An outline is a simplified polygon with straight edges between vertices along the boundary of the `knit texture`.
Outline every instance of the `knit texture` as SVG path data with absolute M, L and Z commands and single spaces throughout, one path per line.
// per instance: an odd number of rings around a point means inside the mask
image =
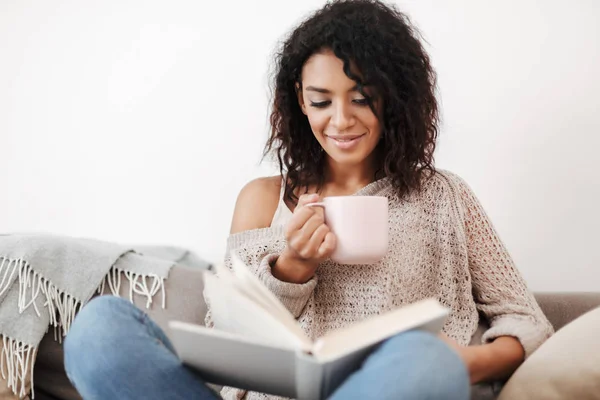
M 483 336 L 483 342 L 489 342 L 500 336 L 514 336 L 522 343 L 527 357 L 553 333 L 552 327 L 530 292 L 486 214 L 470 188 L 462 179 L 450 172 L 439 171 L 425 182 L 422 190 L 400 198 L 386 178 L 370 184 L 355 194 L 385 196 L 389 199 L 389 252 L 379 263 L 368 265 L 341 265 L 327 260 L 318 267 L 315 277 L 305 284 L 293 284 L 279 281 L 270 274 L 270 264 L 285 247 L 284 226 L 252 230 L 231 235 L 228 241 L 228 251 L 235 250 L 268 288 L 283 302 L 311 338 L 315 339 L 328 332 L 395 308 L 432 297 L 452 311 L 442 331 L 462 345 L 468 345 L 478 325 L 480 312 L 488 321 L 491 327 Z M 226 399 L 276 399 L 272 396 L 224 387 L 221 394 Z M 210 309 L 206 321 L 208 326 L 212 326 Z

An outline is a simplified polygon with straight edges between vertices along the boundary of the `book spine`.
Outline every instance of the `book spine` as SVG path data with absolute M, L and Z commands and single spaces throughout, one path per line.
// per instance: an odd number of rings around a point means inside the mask
M 296 370 L 295 374 L 296 380 L 296 400 L 320 400 L 323 396 L 323 367 L 312 355 L 299 351 L 296 354 Z

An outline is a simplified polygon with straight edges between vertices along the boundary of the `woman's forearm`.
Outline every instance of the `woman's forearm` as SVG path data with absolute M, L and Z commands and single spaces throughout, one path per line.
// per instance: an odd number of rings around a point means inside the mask
M 520 365 L 523 362 L 525 353 L 523 347 L 516 338 L 508 336 L 503 336 L 496 339 L 491 343 L 477 346 L 471 346 L 463 348 L 463 359 L 465 359 L 472 383 L 505 379 L 509 377 Z

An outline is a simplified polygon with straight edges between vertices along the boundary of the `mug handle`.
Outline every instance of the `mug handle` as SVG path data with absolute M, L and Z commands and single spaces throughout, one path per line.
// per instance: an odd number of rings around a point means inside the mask
M 320 207 L 324 209 L 326 208 L 326 206 L 324 202 L 314 202 L 316 203 L 311 203 L 304 205 L 307 207 Z

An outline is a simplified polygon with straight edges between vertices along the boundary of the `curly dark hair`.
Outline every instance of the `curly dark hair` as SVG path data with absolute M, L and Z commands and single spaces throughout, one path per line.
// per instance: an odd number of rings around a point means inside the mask
M 342 61 L 345 74 L 357 83 L 358 90 L 367 100 L 371 109 L 377 115 L 373 100 L 382 101 L 383 109 L 378 117 L 382 122 L 382 139 L 375 151 L 379 152 L 378 173 L 387 177 L 400 196 L 421 188 L 423 178 L 434 172 L 433 157 L 438 131 L 439 116 L 436 96 L 436 75 L 420 40 L 420 35 L 406 16 L 394 7 L 375 0 L 337 0 L 329 3 L 313 14 L 292 31 L 276 54 L 273 101 L 270 118 L 271 132 L 264 150 L 265 155 L 276 155 L 282 175 L 287 174 L 285 200 L 297 202 L 296 189 L 308 189 L 309 185 L 322 186 L 325 155 L 311 130 L 307 117 L 303 114 L 297 98 L 297 85 L 301 83 L 302 68 L 310 56 L 328 48 Z M 377 99 L 369 97 L 362 88 L 370 84 L 375 90 Z M 357 68 L 360 75 L 353 73 Z

